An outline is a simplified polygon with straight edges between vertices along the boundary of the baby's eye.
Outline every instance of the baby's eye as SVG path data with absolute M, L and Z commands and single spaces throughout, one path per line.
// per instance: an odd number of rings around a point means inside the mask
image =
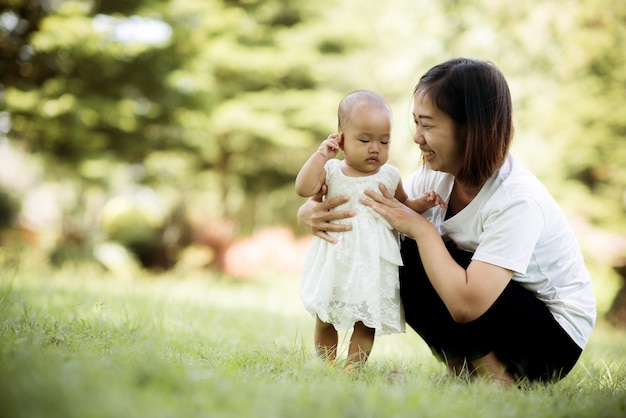
M 359 139 L 359 141 L 363 143 L 366 143 L 371 142 L 369 140 L 365 139 Z
M 381 144 L 383 145 L 387 145 L 391 142 L 389 141 L 381 141 Z

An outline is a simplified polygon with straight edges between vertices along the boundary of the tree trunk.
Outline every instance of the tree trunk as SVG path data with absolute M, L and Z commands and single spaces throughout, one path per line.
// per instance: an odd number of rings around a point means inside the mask
M 617 292 L 610 308 L 606 315 L 609 322 L 615 326 L 621 328 L 626 328 L 626 256 L 619 259 L 613 266 L 614 271 L 616 272 L 621 279 L 621 286 Z

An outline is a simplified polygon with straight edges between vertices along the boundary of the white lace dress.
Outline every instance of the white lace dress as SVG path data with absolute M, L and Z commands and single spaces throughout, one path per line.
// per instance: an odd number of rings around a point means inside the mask
M 346 177 L 340 169 L 341 161 L 334 159 L 328 161 L 325 167 L 329 198 L 340 195 L 350 195 L 350 201 L 335 210 L 352 209 L 357 215 L 337 222 L 353 224 L 350 232 L 330 233 L 339 241 L 335 245 L 314 236 L 305 261 L 301 281 L 301 296 L 305 309 L 327 323 L 332 323 L 337 330 L 351 329 L 356 321 L 361 321 L 367 326 L 376 330 L 376 335 L 380 335 L 405 332 L 404 316 L 399 293 L 398 266 L 402 265 L 397 235 L 386 220 L 357 201 L 363 196 L 366 188 L 378 191 L 378 184 L 383 183 L 393 195 L 400 178 L 400 172 L 394 166 L 384 165 L 376 174 L 365 177 Z

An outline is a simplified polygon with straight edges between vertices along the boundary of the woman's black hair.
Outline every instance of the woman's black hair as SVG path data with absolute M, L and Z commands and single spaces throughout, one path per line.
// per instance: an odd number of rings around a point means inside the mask
M 493 63 L 465 58 L 455 58 L 435 66 L 422 76 L 413 92 L 423 97 L 427 96 L 437 108 L 451 117 L 465 137 L 459 138 L 464 151 L 464 160 L 461 170 L 456 177 L 468 185 L 474 187 L 481 186 L 505 161 L 513 138 L 512 103 L 509 87 L 501 71 Z

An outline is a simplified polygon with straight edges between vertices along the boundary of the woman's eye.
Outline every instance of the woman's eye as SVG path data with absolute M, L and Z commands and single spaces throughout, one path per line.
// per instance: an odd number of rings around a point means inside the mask
M 431 125 L 427 125 L 422 122 L 421 124 L 419 120 L 414 120 L 415 125 L 418 127 L 420 126 L 425 129 L 431 127 Z

